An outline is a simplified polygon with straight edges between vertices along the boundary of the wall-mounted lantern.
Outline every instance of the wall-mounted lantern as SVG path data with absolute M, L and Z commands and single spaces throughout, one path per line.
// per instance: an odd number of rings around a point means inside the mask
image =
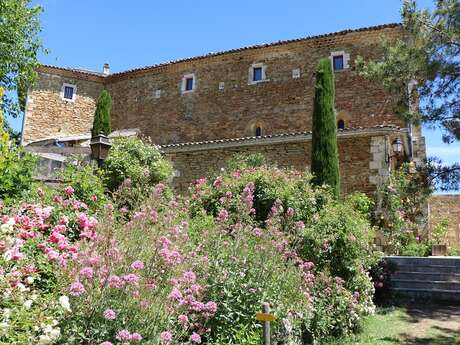
M 395 156 L 400 156 L 403 150 L 403 144 L 400 138 L 396 138 L 393 142 L 392 144 L 393 152 Z
M 110 138 L 104 135 L 100 134 L 99 135 L 92 137 L 90 142 L 91 152 L 91 157 L 98 162 L 99 165 L 103 164 L 102 163 L 107 157 L 109 153 L 111 146 L 112 146 Z

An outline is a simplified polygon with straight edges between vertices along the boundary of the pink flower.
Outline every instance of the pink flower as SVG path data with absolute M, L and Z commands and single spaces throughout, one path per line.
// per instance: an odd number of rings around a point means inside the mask
M 114 344 L 108 341 L 104 341 L 104 342 L 99 345 L 112 345 Z
M 77 282 L 72 283 L 69 289 L 71 295 L 75 296 L 79 296 L 85 293 L 86 292 L 84 286 L 79 281 L 75 281 Z
M 64 188 L 64 190 L 65 194 L 69 196 L 73 195 L 75 191 L 73 187 L 72 186 L 68 186 Z
M 97 200 L 97 195 L 93 194 L 91 197 L 91 200 L 94 202 L 98 201 Z
M 82 276 L 89 279 L 93 277 L 93 269 L 90 267 L 83 267 L 79 272 L 80 276 Z
M 206 311 L 207 310 L 209 313 L 214 314 L 215 314 L 217 310 L 217 304 L 215 302 L 211 301 L 210 301 L 205 304 Z
M 168 296 L 169 299 L 172 299 L 177 301 L 181 299 L 183 297 L 181 292 L 175 287 L 174 287 L 171 292 Z
M 150 289 L 155 289 L 157 287 L 156 282 L 152 279 L 150 279 L 147 284 L 147 287 Z
M 199 344 L 201 343 L 201 339 L 200 335 L 194 332 L 190 337 L 189 341 L 195 343 Z
M 220 176 L 216 178 L 213 183 L 213 187 L 216 189 L 219 189 L 222 185 L 222 177 Z
M 131 340 L 131 333 L 127 330 L 122 330 L 116 333 L 116 339 L 122 341 L 127 340 Z
M 142 261 L 138 260 L 134 261 L 131 265 L 131 268 L 134 269 L 143 269 L 144 267 L 144 263 Z
M 125 285 L 125 283 L 122 278 L 119 277 L 115 275 L 114 276 L 110 276 L 108 280 L 109 284 L 110 287 L 114 288 L 118 288 L 120 289 L 124 287 Z
M 262 229 L 258 228 L 254 228 L 253 233 L 256 237 L 261 237 L 263 233 Z
M 218 216 L 218 220 L 221 222 L 224 222 L 228 220 L 228 211 L 225 209 L 221 209 L 219 212 Z
M 190 283 L 194 283 L 196 280 L 196 275 L 195 273 L 191 271 L 188 271 L 183 273 L 183 280 L 186 282 Z
M 138 333 L 134 332 L 136 333 L 132 333 L 131 336 L 131 340 L 138 342 L 140 342 L 142 340 L 142 336 Z
M 182 314 L 183 315 L 179 315 L 178 318 L 178 319 L 181 324 L 182 325 L 184 326 L 188 324 L 189 321 L 187 316 Z
M 173 337 L 173 335 L 172 333 L 168 331 L 165 331 L 160 334 L 160 339 L 163 344 L 168 344 L 172 341 Z
M 103 313 L 103 317 L 108 320 L 114 320 L 116 317 L 116 313 L 111 309 L 106 309 Z
M 286 212 L 286 213 L 288 217 L 292 217 L 294 214 L 294 209 L 290 207 L 289 207 Z
M 123 275 L 123 280 L 127 282 L 129 284 L 134 286 L 138 286 L 139 281 L 140 279 L 138 275 L 134 274 L 130 273 L 132 274 L 128 274 L 124 276 Z

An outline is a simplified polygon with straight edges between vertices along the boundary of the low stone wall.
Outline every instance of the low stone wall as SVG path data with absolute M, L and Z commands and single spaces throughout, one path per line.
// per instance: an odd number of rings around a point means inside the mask
M 451 246 L 455 244 L 460 245 L 460 194 L 458 195 L 435 195 L 431 198 L 429 203 L 430 225 L 430 230 L 443 219 L 448 219 L 450 223 L 448 235 L 448 241 Z

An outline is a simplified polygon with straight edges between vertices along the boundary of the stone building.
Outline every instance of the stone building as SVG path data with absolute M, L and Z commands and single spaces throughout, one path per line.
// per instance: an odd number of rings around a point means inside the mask
M 423 137 L 417 127 L 410 136 L 408 125 L 393 113 L 394 101 L 378 84 L 361 79 L 354 70 L 354 61 L 359 55 L 367 59 L 378 57 L 380 38 L 394 39 L 403 35 L 401 26 L 397 24 L 384 25 L 241 48 L 184 59 L 118 73 L 110 73 L 108 64 L 99 72 L 42 65 L 39 69 L 39 81 L 28 94 L 22 141 L 29 149 L 44 155 L 64 153 L 70 146 L 81 151 L 87 149 L 97 97 L 103 88 L 107 88 L 113 97 L 112 126 L 116 131 L 135 131 L 152 139 L 172 161 L 176 169 L 174 183 L 178 189 L 183 189 L 193 180 L 225 165 L 227 159 L 237 152 L 263 152 L 269 160 L 283 167 L 292 167 L 302 170 L 309 168 L 310 155 L 312 107 L 314 94 L 315 68 L 320 58 L 329 57 L 335 70 L 338 141 L 343 193 L 357 191 L 372 192 L 387 175 L 397 159 L 410 158 L 418 163 L 425 158 L 425 145 Z M 403 152 L 397 157 L 392 144 L 398 139 L 403 143 Z

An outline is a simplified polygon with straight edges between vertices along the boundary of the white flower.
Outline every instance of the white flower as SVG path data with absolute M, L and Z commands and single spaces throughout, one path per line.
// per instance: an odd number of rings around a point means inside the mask
M 40 335 L 39 338 L 39 343 L 40 345 L 44 345 L 51 344 L 52 343 L 52 339 L 47 335 Z
M 26 300 L 23 305 L 26 309 L 30 309 L 32 305 L 33 301 L 29 299 L 30 300 Z
M 12 225 L 8 224 L 3 224 L 1 225 L 0 226 L 0 230 L 3 234 L 7 234 L 13 232 L 14 229 Z
M 28 290 L 27 289 L 24 284 L 20 283 L 18 283 L 17 285 L 17 289 L 18 287 L 19 291 L 23 292 Z
M 70 304 L 69 299 L 67 296 L 64 295 L 59 297 L 59 302 L 62 308 L 67 311 L 71 312 Z
M 49 334 L 50 338 L 54 341 L 58 339 L 60 336 L 60 328 L 57 327 L 57 328 L 52 329 L 50 333 Z
M 11 226 L 15 225 L 16 222 L 15 221 L 14 217 L 13 217 L 9 218 L 9 219 L 6 224 L 10 225 Z
M 3 308 L 3 313 L 4 319 L 9 319 L 11 315 L 11 309 L 9 308 L 5 308 L 4 310 Z
M 27 284 L 30 285 L 34 282 L 34 278 L 32 276 L 28 276 L 25 281 L 26 281 Z

